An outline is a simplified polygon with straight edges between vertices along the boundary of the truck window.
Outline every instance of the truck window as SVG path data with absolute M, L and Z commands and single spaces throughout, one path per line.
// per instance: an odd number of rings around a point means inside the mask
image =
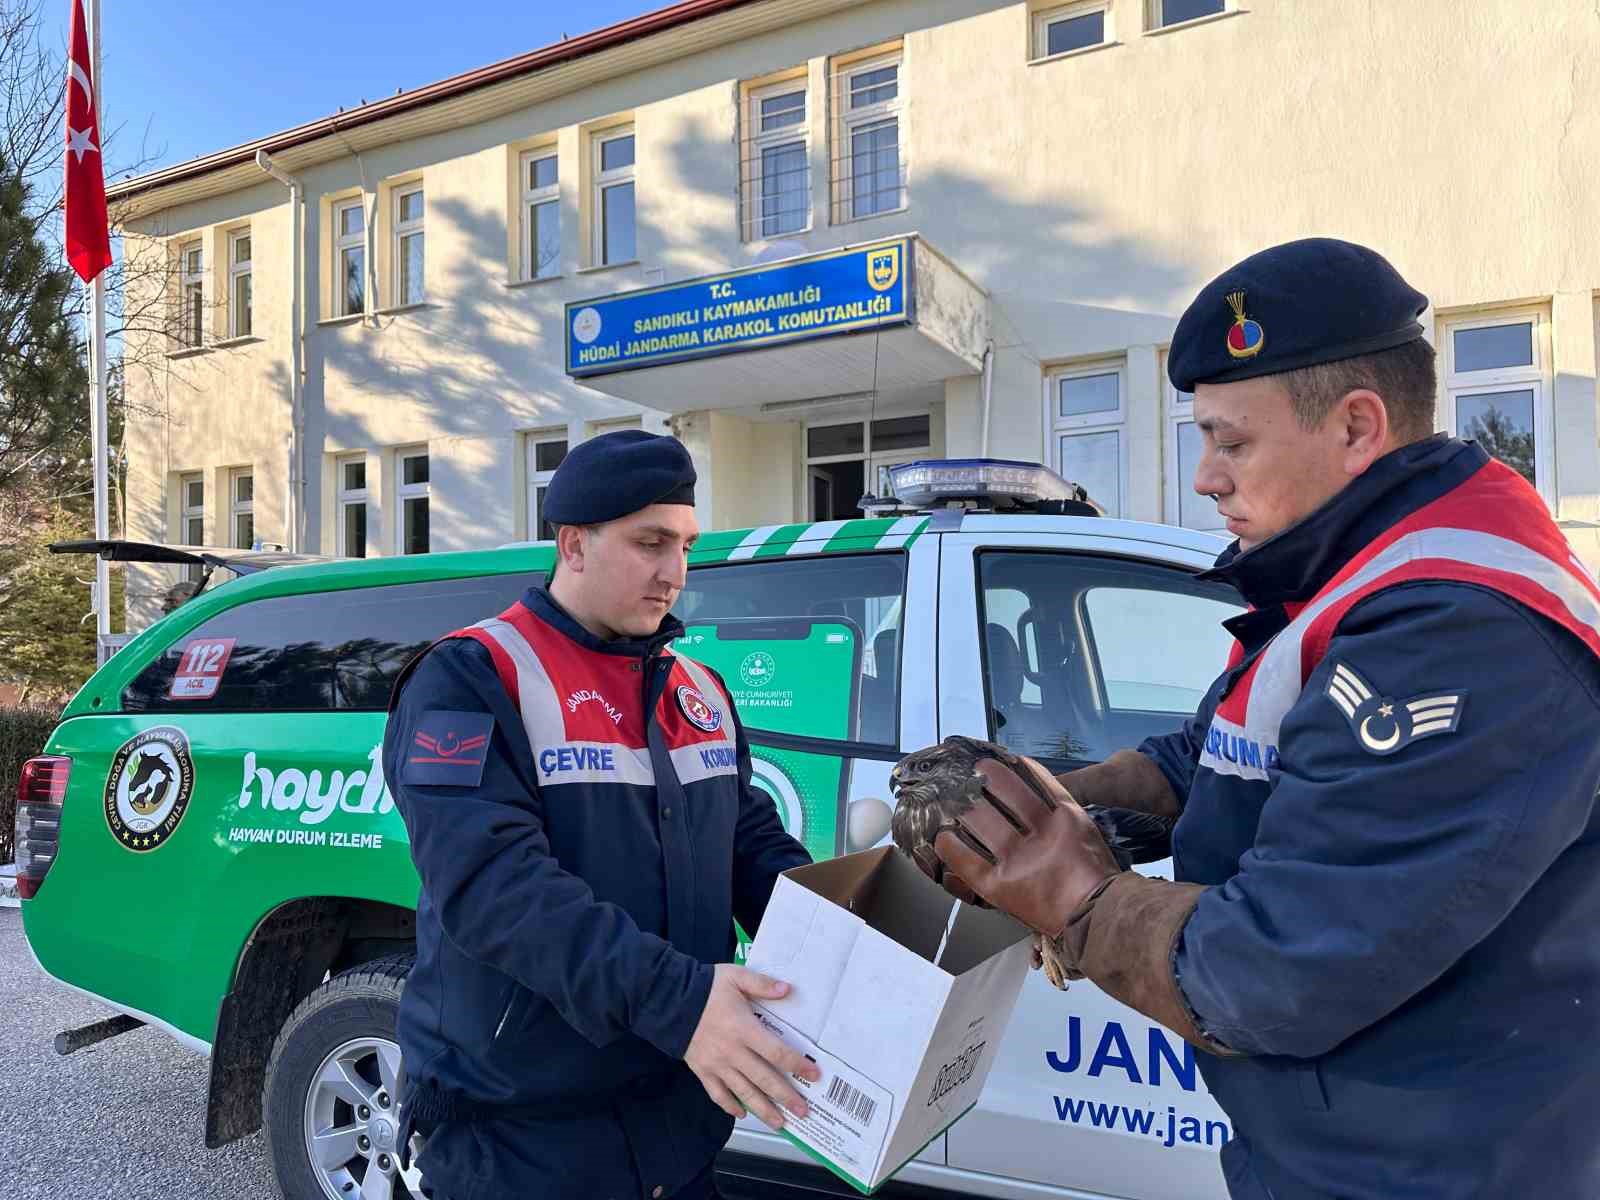
M 832 622 L 842 631 L 859 631 L 859 656 L 855 668 L 855 715 L 832 738 L 894 747 L 898 742 L 898 686 L 905 559 L 903 552 L 741 561 L 693 568 L 675 611 L 687 626 L 726 625 L 726 636 L 753 637 L 746 623 L 753 619 L 773 623 L 775 639 L 791 647 L 802 634 L 783 625 L 785 619 L 806 620 L 825 644 Z M 732 690 L 783 690 L 784 680 L 773 678 L 770 689 L 763 686 L 763 672 L 776 665 L 776 650 L 762 647 L 758 639 L 749 641 L 749 667 L 730 678 L 722 663 L 716 664 Z M 760 707 L 741 707 L 741 717 L 752 732 L 763 728 Z M 804 675 L 791 683 L 796 706 L 807 704 Z M 771 732 L 795 732 L 775 723 Z
M 520 573 L 275 597 L 247 603 L 220 613 L 174 643 L 144 668 L 122 692 L 125 711 L 260 711 L 385 710 L 395 678 L 411 657 L 441 635 L 502 612 L 544 576 L 538 573 Z M 214 693 L 204 698 L 173 699 L 169 694 L 185 647 L 195 642 L 233 640 Z
M 1028 551 L 979 555 L 982 650 L 991 738 L 1020 753 L 1059 763 L 1098 761 L 1118 749 L 1133 747 L 1148 735 L 1171 732 L 1194 714 L 1212 682 L 1224 670 L 1232 639 L 1220 623 L 1243 609 L 1235 591 L 1223 584 L 1199 581 L 1178 568 L 1070 554 Z

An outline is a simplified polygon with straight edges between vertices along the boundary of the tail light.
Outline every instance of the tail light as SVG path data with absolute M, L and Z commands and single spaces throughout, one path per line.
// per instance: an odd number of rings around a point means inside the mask
M 24 762 L 19 780 L 15 830 L 16 880 L 18 896 L 25 900 L 33 898 L 56 857 L 59 845 L 62 806 L 70 774 L 71 758 L 59 756 L 40 756 Z

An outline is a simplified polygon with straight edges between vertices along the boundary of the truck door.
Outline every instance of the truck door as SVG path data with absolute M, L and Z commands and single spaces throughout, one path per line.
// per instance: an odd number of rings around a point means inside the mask
M 771 795 L 788 829 L 818 860 L 887 843 L 891 806 L 887 774 L 906 749 L 935 741 L 934 670 L 938 538 L 921 537 L 885 550 L 876 534 L 862 539 L 858 548 L 830 537 L 798 542 L 781 554 L 693 566 L 676 610 L 687 627 L 675 650 L 717 668 L 731 694 L 750 743 L 754 784 Z M 806 1155 L 751 1116 L 737 1124 L 729 1149 L 805 1163 Z M 946 1143 L 940 1136 L 918 1155 L 918 1161 L 944 1164 Z M 839 678 L 840 664 L 849 667 L 849 678 Z
M 939 731 L 989 738 L 1063 771 L 1178 727 L 1193 713 L 1225 661 L 1231 640 L 1219 623 L 1242 607 L 1229 588 L 1195 581 L 1192 570 L 1210 565 L 1209 556 L 1183 547 L 1073 534 L 946 534 L 941 552 Z M 1059 993 L 1036 971 L 1027 981 L 978 1106 L 947 1132 L 949 1166 L 1141 1200 L 1213 1200 L 1227 1196 L 1216 1153 L 1232 1131 L 1198 1075 L 1193 1050 L 1179 1038 L 1081 980 Z M 1170 878 L 1171 860 L 1138 869 Z

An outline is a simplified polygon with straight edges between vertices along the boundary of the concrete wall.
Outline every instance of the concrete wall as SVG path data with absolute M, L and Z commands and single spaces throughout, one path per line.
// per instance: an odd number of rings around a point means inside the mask
M 1429 297 L 1435 338 L 1455 313 L 1529 303 L 1548 331 L 1551 458 L 1547 495 L 1588 560 L 1599 563 L 1600 429 L 1596 416 L 1596 292 L 1600 279 L 1600 111 L 1600 14 L 1580 0 L 1423 0 L 1372 6 L 1281 0 L 1168 31 L 1145 32 L 1136 0 L 1112 0 L 1115 44 L 1071 56 L 1031 62 L 1031 5 L 964 0 L 879 0 L 815 21 L 798 17 L 788 28 L 608 81 L 504 117 L 338 159 L 305 171 L 308 315 L 306 346 L 307 464 L 324 477 L 334 453 L 427 442 L 433 452 L 435 547 L 484 545 L 523 534 L 519 433 L 639 413 L 634 406 L 572 383 L 561 371 L 563 302 L 743 265 L 764 247 L 739 238 L 740 83 L 797 67 L 809 78 L 813 228 L 786 241 L 813 251 L 913 229 L 989 293 L 995 355 L 988 449 L 997 456 L 1048 458 L 1043 381 L 1050 367 L 1106 357 L 1122 363 L 1127 399 L 1123 436 L 1128 516 L 1161 520 L 1169 504 L 1162 349 L 1193 291 L 1229 263 L 1276 240 L 1335 234 L 1377 246 Z M 258 531 L 283 541 L 290 251 L 285 189 L 262 186 L 154 214 L 141 227 L 159 239 L 250 223 L 255 240 L 257 342 L 179 358 L 153 353 L 154 369 L 130 373 L 130 393 L 144 411 L 130 435 L 134 527 L 161 534 L 172 472 L 227 463 L 256 463 Z M 907 210 L 859 222 L 829 223 L 830 56 L 883 42 L 903 46 L 901 140 L 910 196 Z M 702 523 L 737 526 L 804 515 L 801 427 L 721 414 L 685 428 L 706 476 Z M 393 185 L 420 178 L 426 191 L 427 305 L 329 322 L 331 197 L 362 195 L 373 221 L 380 306 L 389 300 L 388 234 Z M 638 263 L 589 269 L 588 140 L 592 130 L 631 118 L 637 135 Z M 560 151 L 563 278 L 519 285 L 517 154 L 547 141 Z M 950 454 L 976 453 L 983 436 L 975 378 L 947 382 L 940 434 Z M 329 549 L 328 484 L 315 477 L 308 488 L 306 549 Z

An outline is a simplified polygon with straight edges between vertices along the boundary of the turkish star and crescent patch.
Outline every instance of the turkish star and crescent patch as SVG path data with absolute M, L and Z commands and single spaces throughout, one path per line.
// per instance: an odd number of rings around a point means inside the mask
M 418 721 L 402 766 L 402 780 L 407 783 L 424 785 L 477 786 L 482 780 L 495 718 L 490 713 L 443 710 L 426 710 Z
M 1423 738 L 1455 732 L 1459 724 L 1466 695 L 1464 689 L 1398 700 L 1380 694 L 1356 672 L 1343 663 L 1336 663 L 1325 687 L 1325 694 L 1340 710 L 1362 748 L 1373 755 L 1388 756 Z

